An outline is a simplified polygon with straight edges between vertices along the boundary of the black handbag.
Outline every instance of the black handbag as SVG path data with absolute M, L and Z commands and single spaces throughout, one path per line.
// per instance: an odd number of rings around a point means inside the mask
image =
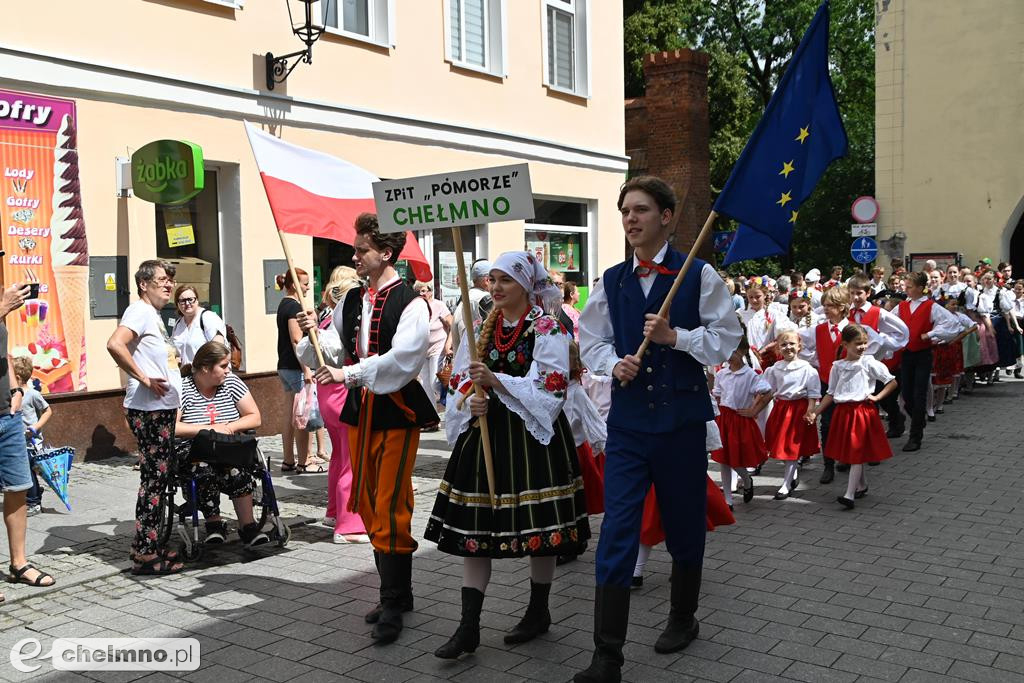
M 225 434 L 208 429 L 201 430 L 192 440 L 189 456 L 190 461 L 246 467 L 254 465 L 258 460 L 258 443 L 256 437 L 250 434 Z

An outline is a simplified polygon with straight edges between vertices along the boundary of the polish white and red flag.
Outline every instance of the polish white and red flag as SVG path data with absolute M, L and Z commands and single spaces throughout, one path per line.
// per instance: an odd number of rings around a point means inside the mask
M 371 185 L 380 179 L 360 167 L 333 156 L 283 141 L 246 122 L 246 131 L 278 229 L 282 232 L 329 239 L 352 245 L 355 238 L 354 220 L 363 212 L 376 212 Z M 430 266 L 411 231 L 407 231 L 406 244 L 398 258 L 407 260 L 416 279 L 430 282 L 432 278 Z

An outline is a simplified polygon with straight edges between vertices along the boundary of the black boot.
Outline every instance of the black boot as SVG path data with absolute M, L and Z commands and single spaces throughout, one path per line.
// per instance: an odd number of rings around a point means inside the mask
M 444 659 L 456 659 L 463 653 L 473 653 L 480 643 L 480 626 L 479 621 L 485 594 L 475 588 L 463 587 L 461 591 L 462 599 L 462 615 L 460 623 L 455 633 L 449 641 L 434 651 L 435 656 Z
M 826 457 L 824 460 L 824 468 L 820 480 L 820 484 L 829 484 L 834 480 L 835 472 L 835 461 Z
M 412 554 L 387 554 L 383 553 L 379 556 L 380 562 L 381 588 L 380 587 L 381 613 L 371 632 L 371 637 L 380 644 L 387 644 L 395 641 L 402 630 L 403 599 L 410 591 L 412 558 Z
M 551 584 L 534 583 L 531 578 L 531 591 L 529 605 L 523 617 L 513 630 L 504 636 L 504 641 L 507 645 L 527 642 L 539 635 L 548 631 L 551 623 L 551 619 L 548 606 Z
M 594 635 L 595 649 L 590 666 L 574 676 L 573 683 L 621 683 L 621 668 L 624 662 L 622 650 L 625 642 L 629 615 L 630 589 L 626 587 L 599 585 L 595 590 L 594 623 Z
M 380 602 L 364 616 L 365 622 L 369 624 L 375 624 L 379 621 L 382 610 L 382 606 Z M 402 612 L 408 612 L 414 609 L 412 590 L 410 585 L 401 600 Z M 373 554 L 378 573 L 380 573 L 380 553 L 375 550 Z
M 695 617 L 698 604 L 701 581 L 701 568 L 691 569 L 684 569 L 674 562 L 671 577 L 671 607 L 668 622 L 665 629 L 656 642 L 654 648 L 657 653 L 672 653 L 684 649 L 698 636 L 699 624 Z

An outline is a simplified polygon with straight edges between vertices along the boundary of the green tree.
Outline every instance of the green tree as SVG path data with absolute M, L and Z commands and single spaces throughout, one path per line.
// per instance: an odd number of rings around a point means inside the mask
M 694 46 L 709 53 L 709 95 L 711 178 L 713 196 L 717 196 L 776 87 L 821 0 L 624 0 L 624 48 L 626 97 L 643 95 L 642 59 L 650 52 Z M 802 206 L 790 253 L 782 257 L 738 264 L 736 271 L 775 270 L 785 267 L 803 269 L 849 263 L 849 208 L 854 197 L 874 192 L 874 13 L 872 0 L 833 0 L 831 9 L 830 54 L 832 79 L 849 140 L 849 155 L 830 166 L 814 193 Z

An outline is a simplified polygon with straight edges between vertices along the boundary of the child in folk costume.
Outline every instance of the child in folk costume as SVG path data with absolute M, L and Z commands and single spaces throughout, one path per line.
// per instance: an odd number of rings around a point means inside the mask
M 571 427 L 584 485 L 587 514 L 592 515 L 603 513 L 604 509 L 603 500 L 604 493 L 603 470 L 605 456 L 604 449 L 607 438 L 607 427 L 605 421 L 583 387 L 581 381 L 584 371 L 577 342 L 573 341 L 569 346 L 570 376 L 565 405 L 563 409 Z
M 666 537 L 662 524 L 655 491 L 653 485 L 649 490 L 644 504 L 640 540 L 636 564 L 634 569 L 631 588 L 639 588 L 643 587 L 643 574 L 653 547 L 665 541 Z M 729 506 L 726 502 L 723 493 L 711 478 L 707 475 L 707 507 L 706 518 L 708 531 L 713 531 L 716 527 L 734 524 L 735 519 Z M 706 447 L 709 452 L 722 447 L 721 436 L 716 422 L 712 420 L 707 422 Z
M 806 415 L 807 422 L 812 422 L 832 404 L 836 405 L 832 418 L 831 435 L 826 447 L 826 456 L 850 466 L 846 493 L 836 498 L 838 502 L 849 510 L 855 507 L 854 501 L 867 495 L 868 489 L 864 467 L 864 463 L 877 462 L 893 457 L 876 404 L 883 397 L 896 389 L 895 379 L 885 366 L 867 353 L 868 339 L 866 328 L 854 323 L 845 326 L 841 338 L 845 359 L 836 359 L 831 368 L 827 393 L 817 407 Z M 873 393 L 877 382 L 881 382 L 885 385 L 879 393 Z
M 766 445 L 769 457 L 786 462 L 786 469 L 783 484 L 774 496 L 774 500 L 785 500 L 797 487 L 797 470 L 799 459 L 809 457 L 820 450 L 816 427 L 805 420 L 808 413 L 813 410 L 821 396 L 821 386 L 817 371 L 805 360 L 798 358 L 800 343 L 799 334 L 792 329 L 780 333 L 776 339 L 783 359 L 765 371 L 764 376 L 774 396 L 774 403 L 766 427 Z
M 907 274 L 905 287 L 908 299 L 898 305 L 899 316 L 910 330 L 909 340 L 903 352 L 900 368 L 900 389 L 906 411 L 911 419 L 909 439 L 903 448 L 904 452 L 912 452 L 920 449 L 924 431 L 931 373 L 933 360 L 933 344 L 949 342 L 960 334 L 961 326 L 956 317 L 929 297 L 926 290 L 927 276 L 920 271 Z
M 583 486 L 571 427 L 563 412 L 569 375 L 569 337 L 561 325 L 536 304 L 554 290 L 543 267 L 528 252 L 507 252 L 494 260 L 491 272 L 494 307 L 482 326 L 477 343 L 481 361 L 471 364 L 466 339 L 460 345 L 454 360 L 446 422 L 447 438 L 454 447 L 423 536 L 444 552 L 463 557 L 462 619 L 453 637 L 434 652 L 437 657 L 451 659 L 477 648 L 480 638 L 480 615 L 493 559 L 530 556 L 531 590 L 529 605 L 522 620 L 505 638 L 506 643 L 525 642 L 548 630 L 551 622 L 548 601 L 557 555 L 580 550 L 590 536 Z M 486 419 L 494 463 L 496 508 L 491 507 L 479 422 Z M 469 382 L 488 391 L 488 397 L 477 397 Z
M 935 421 L 936 415 L 944 412 L 943 405 L 952 402 L 954 380 L 962 376 L 964 368 L 964 360 L 962 340 L 976 327 L 971 323 L 970 327 L 965 328 L 957 313 L 957 299 L 942 295 L 937 300 L 941 305 L 956 316 L 961 328 L 960 334 L 948 342 L 941 342 L 935 345 L 932 375 L 931 377 L 932 391 L 927 411 L 928 421 Z
M 974 381 L 974 370 L 981 362 L 981 354 L 979 340 L 979 325 L 967 314 L 965 289 L 955 298 L 955 305 L 946 307 L 955 313 L 963 330 L 961 342 L 962 360 L 961 375 L 954 374 L 952 390 L 954 400 L 960 397 L 961 391 L 971 394 Z
M 785 308 L 769 300 L 768 288 L 759 282 L 760 278 L 756 278 L 754 283 L 749 286 L 746 293 L 749 308 L 739 311 L 740 319 L 746 329 L 746 338 L 751 351 L 750 357 L 756 370 L 767 367 L 777 359 L 774 339 L 779 330 L 789 328 L 788 312 Z
M 771 386 L 747 364 L 750 350 L 745 336 L 723 368 L 715 375 L 713 394 L 718 400 L 721 413 L 716 419 L 721 433 L 722 447 L 712 452 L 712 459 L 720 464 L 722 487 L 726 502 L 732 509 L 732 496 L 731 485 L 733 473 L 738 475 L 743 484 L 743 499 L 745 503 L 750 501 L 754 496 L 753 478 L 746 468 L 755 468 L 761 465 L 767 457 L 764 440 L 756 418 L 771 399 Z
M 823 320 L 823 316 L 815 312 L 812 308 L 810 295 L 808 289 L 801 292 L 794 290 L 789 293 L 789 320 L 798 330 L 812 328 L 819 324 Z

